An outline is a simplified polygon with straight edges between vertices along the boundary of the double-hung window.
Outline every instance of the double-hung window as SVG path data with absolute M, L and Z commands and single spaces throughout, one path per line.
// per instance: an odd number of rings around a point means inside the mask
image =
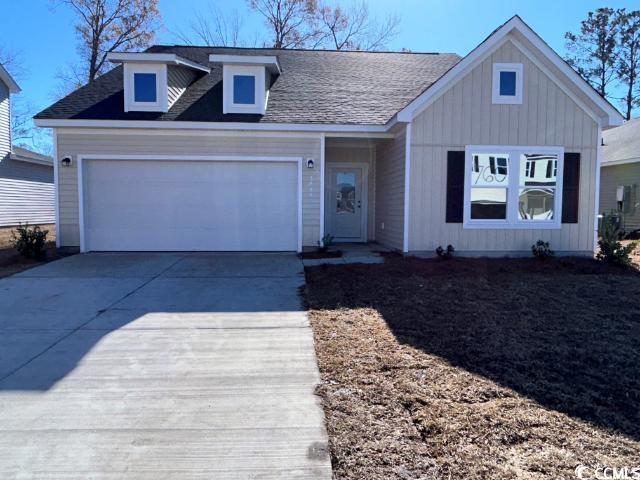
M 563 151 L 562 147 L 470 146 L 466 148 L 464 224 L 465 228 L 560 228 L 561 190 L 562 183 L 558 173 L 562 171 Z

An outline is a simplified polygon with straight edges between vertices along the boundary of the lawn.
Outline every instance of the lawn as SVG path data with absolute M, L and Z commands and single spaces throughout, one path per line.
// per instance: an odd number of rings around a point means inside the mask
M 400 479 L 575 478 L 575 466 L 640 467 L 640 273 L 578 259 L 538 262 L 531 259 L 454 259 L 449 261 L 391 257 L 382 265 L 339 265 L 308 268 L 306 293 L 322 378 L 319 393 L 326 414 L 334 472 L 337 479 Z

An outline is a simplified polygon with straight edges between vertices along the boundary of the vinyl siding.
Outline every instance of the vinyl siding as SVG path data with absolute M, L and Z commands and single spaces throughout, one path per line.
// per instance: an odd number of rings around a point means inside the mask
M 10 93 L 8 87 L 0 80 L 0 160 L 4 159 L 11 151 L 11 136 L 10 129 L 11 131 L 10 112 Z
M 316 246 L 319 238 L 320 221 L 320 139 L 299 136 L 285 137 L 261 137 L 255 134 L 233 136 L 203 135 L 159 134 L 140 135 L 120 134 L 66 134 L 63 129 L 58 129 L 58 158 L 70 155 L 74 160 L 72 166 L 59 168 L 59 203 L 60 217 L 59 234 L 62 246 L 79 246 L 79 208 L 77 173 L 77 156 L 84 154 L 110 154 L 119 155 L 128 154 L 149 155 L 153 154 L 164 155 L 224 155 L 289 156 L 315 159 L 317 167 L 313 169 L 303 168 L 302 204 L 303 246 Z
M 640 160 L 639 162 L 612 166 L 602 167 L 601 172 L 601 177 L 599 208 L 599 213 L 609 214 L 612 210 L 618 212 L 616 192 L 618 186 L 631 186 L 631 212 L 623 215 L 623 227 L 625 231 L 629 232 L 640 228 Z
M 184 92 L 189 85 L 196 79 L 196 71 L 182 67 L 168 66 L 167 71 L 168 106 L 170 108 Z
M 41 224 L 55 223 L 54 200 L 53 167 L 44 166 L 13 160 L 6 156 L 0 163 L 0 226 L 11 226 L 20 223 Z
M 376 194 L 375 208 L 376 212 L 376 239 L 379 243 L 388 247 L 400 250 L 403 248 L 404 226 L 404 193 L 405 171 L 405 131 L 404 129 L 392 140 L 381 142 L 376 153 L 376 170 L 375 174 Z
M 375 145 L 371 144 L 355 145 L 357 146 L 330 145 L 328 140 L 326 145 L 325 160 L 328 165 L 334 163 L 366 163 L 368 166 L 368 188 L 367 197 L 363 200 L 367 202 L 367 241 L 375 240 Z M 325 207 L 325 214 L 326 216 L 325 225 L 329 224 L 328 216 L 329 214 L 329 209 Z M 327 168 L 326 172 L 327 178 L 325 184 L 328 189 L 329 171 Z
M 433 252 L 438 245 L 452 244 L 458 251 L 489 252 L 529 251 L 532 244 L 538 239 L 549 240 L 553 249 L 560 252 L 589 252 L 593 251 L 596 171 L 597 124 L 565 93 L 511 42 L 507 42 L 455 84 L 416 118 L 412 127 L 411 166 L 410 250 Z M 577 152 L 581 154 L 579 220 L 577 224 L 564 224 L 557 230 L 463 229 L 462 224 L 446 224 L 445 219 L 446 167 L 447 150 L 461 150 L 472 144 L 540 146 L 563 146 L 566 152 Z M 492 67 L 493 63 L 523 63 L 524 85 L 522 105 L 492 105 Z

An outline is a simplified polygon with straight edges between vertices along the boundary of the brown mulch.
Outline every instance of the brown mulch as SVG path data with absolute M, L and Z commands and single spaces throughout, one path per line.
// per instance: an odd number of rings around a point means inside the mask
M 306 294 L 323 383 L 319 389 L 327 421 L 334 474 L 337 479 L 498 479 L 576 478 L 574 471 L 577 465 L 640 467 L 640 273 L 603 265 L 588 259 L 569 259 L 541 262 L 529 259 L 454 259 L 450 261 L 389 257 L 384 265 L 328 265 L 306 269 Z
M 0 228 L 0 278 L 6 277 L 20 272 L 69 255 L 72 252 L 60 251 L 57 250 L 55 244 L 55 225 L 42 225 L 43 229 L 49 232 L 47 236 L 48 241 L 45 248 L 46 254 L 44 258 L 38 259 L 29 259 L 25 258 L 17 251 L 12 247 L 11 233 L 15 228 L 6 227 Z

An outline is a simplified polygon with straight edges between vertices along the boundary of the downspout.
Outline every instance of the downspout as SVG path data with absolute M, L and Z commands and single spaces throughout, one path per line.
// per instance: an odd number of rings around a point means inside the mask
M 410 181 L 411 149 L 411 133 L 412 124 L 408 123 L 406 126 L 405 135 L 405 171 L 404 194 L 404 212 L 403 235 L 403 253 L 409 253 L 409 229 L 410 207 Z
M 595 256 L 598 244 L 598 221 L 599 209 L 600 187 L 601 161 L 602 161 L 602 129 L 601 122 L 598 123 L 597 136 L 596 161 L 595 190 L 595 197 L 594 204 L 595 202 L 594 215 L 594 231 L 593 244 L 592 248 Z

